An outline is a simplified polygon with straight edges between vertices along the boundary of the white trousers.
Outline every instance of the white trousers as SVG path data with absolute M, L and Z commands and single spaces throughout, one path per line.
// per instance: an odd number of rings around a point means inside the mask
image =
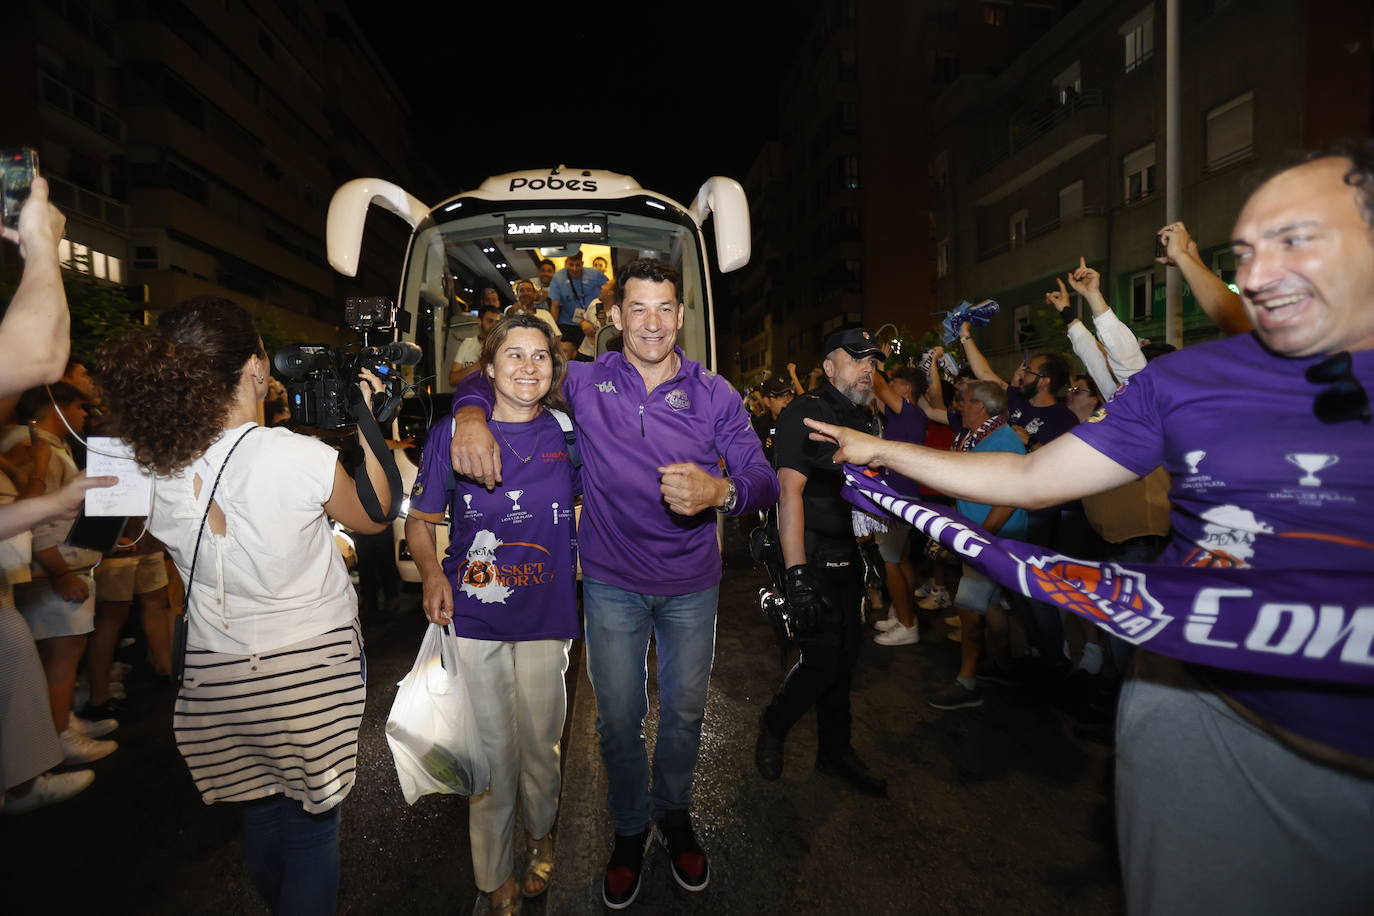
M 570 640 L 543 640 L 508 642 L 457 638 L 458 647 L 482 742 L 491 766 L 491 789 L 469 799 L 469 827 L 475 883 L 485 894 L 496 890 L 514 873 L 513 842 L 517 797 L 523 807 L 526 830 L 530 839 L 547 836 L 556 818 L 560 788 L 560 741 L 566 715 L 567 700 L 564 677 L 569 663 Z

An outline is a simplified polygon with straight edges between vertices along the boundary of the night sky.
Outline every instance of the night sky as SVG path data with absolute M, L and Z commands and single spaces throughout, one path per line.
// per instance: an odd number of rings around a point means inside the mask
M 777 133 L 777 98 L 784 68 L 794 55 L 795 36 L 803 26 L 793 9 L 775 0 L 727 3 L 716 0 L 669 5 L 647 12 L 642 4 L 535 5 L 459 3 L 431 4 L 398 15 L 395 0 L 348 0 L 363 31 L 410 101 L 417 144 L 447 184 L 444 195 L 473 187 L 490 174 L 564 164 L 576 168 L 599 168 L 633 175 L 641 185 L 688 204 L 704 178 L 718 174 L 742 179 L 762 143 Z

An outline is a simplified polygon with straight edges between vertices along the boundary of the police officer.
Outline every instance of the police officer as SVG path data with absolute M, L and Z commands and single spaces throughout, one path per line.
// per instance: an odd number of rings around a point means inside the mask
M 769 462 L 776 468 L 777 464 L 775 456 L 775 439 L 778 427 L 778 420 L 783 410 L 790 404 L 794 397 L 793 383 L 784 375 L 776 375 L 765 380 L 759 388 L 760 399 L 765 409 L 764 413 L 756 418 L 755 427 Z
M 817 713 L 817 771 L 842 777 L 861 793 L 885 796 L 887 782 L 870 774 L 851 746 L 850 685 L 861 641 L 861 606 L 864 594 L 863 568 L 852 526 L 851 509 L 841 496 L 842 469 L 833 463 L 834 446 L 812 440 L 803 421 L 807 417 L 872 433 L 871 421 L 864 407 L 872 398 L 874 373 L 882 354 L 871 334 L 861 327 L 833 332 L 825 341 L 824 382 L 817 388 L 796 398 L 779 416 L 773 448 L 781 492 L 778 508 L 778 524 L 786 576 L 786 596 L 803 654 L 761 717 L 755 762 L 762 777 L 775 781 L 782 773 L 784 739 L 789 729 L 814 705 Z

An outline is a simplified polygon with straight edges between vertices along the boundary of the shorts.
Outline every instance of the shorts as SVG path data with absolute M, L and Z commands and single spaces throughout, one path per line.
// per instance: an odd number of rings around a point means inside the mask
M 168 584 L 163 551 L 132 557 L 105 558 L 94 570 L 97 599 L 102 602 L 122 602 L 131 601 L 136 593 L 140 595 L 166 588 Z
M 885 520 L 887 524 L 887 530 L 877 533 L 875 537 L 882 559 L 886 563 L 899 563 L 906 559 L 906 550 L 912 530 L 912 526 L 889 516 Z
M 953 602 L 955 607 L 984 615 L 990 606 L 1000 598 L 1001 587 L 965 562 L 962 566 L 962 573 L 957 592 Z
M 35 640 L 88 634 L 94 630 L 95 591 L 93 578 L 88 570 L 75 573 L 87 583 L 89 594 L 84 602 L 69 602 L 60 597 L 52 588 L 51 580 L 45 577 L 37 577 L 30 583 L 16 585 L 14 589 L 16 603 L 33 634 Z

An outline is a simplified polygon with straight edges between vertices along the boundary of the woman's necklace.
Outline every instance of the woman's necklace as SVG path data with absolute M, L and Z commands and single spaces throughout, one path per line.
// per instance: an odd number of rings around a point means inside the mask
M 527 464 L 531 461 L 538 449 L 538 443 L 536 438 L 535 450 L 531 452 L 529 456 L 523 456 L 511 445 L 502 432 L 498 424 L 500 421 L 492 424 L 498 435 L 510 451 L 520 460 L 522 464 Z

